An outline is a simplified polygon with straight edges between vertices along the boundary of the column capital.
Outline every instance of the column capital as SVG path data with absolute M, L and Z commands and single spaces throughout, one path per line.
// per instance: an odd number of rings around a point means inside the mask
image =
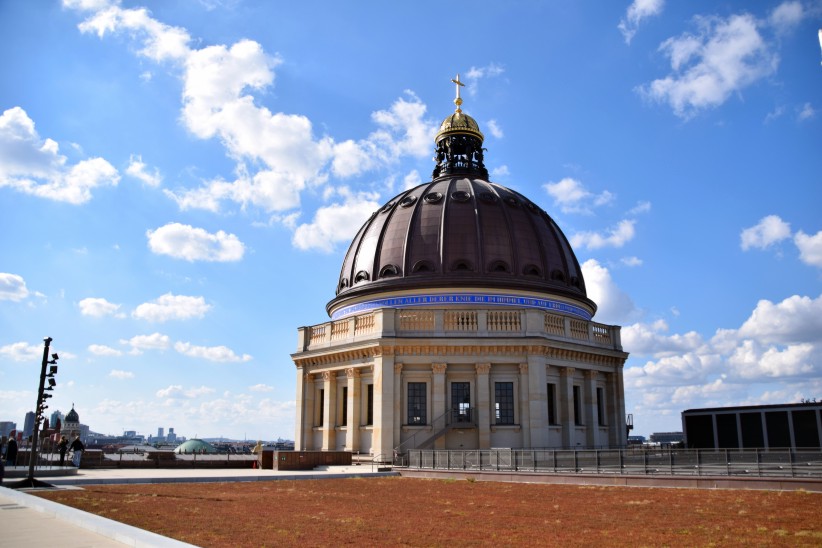
M 312 373 L 306 373 L 305 372 L 304 377 L 305 382 L 309 383 L 314 381 L 315 377 L 316 376 Z
M 566 376 L 570 376 L 574 375 L 575 371 L 575 368 L 569 367 L 560 367 L 560 371 L 561 375 Z
M 394 366 L 394 373 L 396 374 L 400 374 L 402 371 L 403 367 L 403 363 L 395 363 Z
M 322 378 L 324 382 L 326 382 L 331 381 L 334 377 L 331 371 L 323 371 L 322 374 Z
M 359 368 L 347 368 L 346 371 L 347 378 L 351 379 L 352 378 L 358 378 L 361 376 L 361 372 Z
M 590 380 L 594 380 L 597 378 L 598 372 L 595 370 L 586 370 L 584 373 L 585 378 Z
M 432 369 L 435 374 L 445 374 L 447 368 L 447 364 L 443 363 L 433 363 L 432 365 Z
M 489 363 L 479 363 L 475 365 L 477 374 L 482 375 L 487 375 L 489 372 L 491 368 L 491 364 Z
M 519 370 L 521 375 L 525 375 L 529 373 L 528 372 L 529 368 L 528 363 L 520 363 L 519 366 Z

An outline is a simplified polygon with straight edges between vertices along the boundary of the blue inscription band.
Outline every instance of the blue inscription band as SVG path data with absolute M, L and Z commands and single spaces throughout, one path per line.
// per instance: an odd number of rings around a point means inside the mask
M 589 321 L 593 318 L 588 311 L 578 306 L 559 301 L 530 297 L 523 297 L 510 295 L 488 294 L 460 294 L 420 295 L 372 300 L 344 307 L 332 313 L 332 320 L 337 320 L 352 315 L 380 308 L 403 308 L 417 306 L 444 305 L 478 305 L 509 306 L 541 309 L 546 311 L 561 312 L 574 315 Z

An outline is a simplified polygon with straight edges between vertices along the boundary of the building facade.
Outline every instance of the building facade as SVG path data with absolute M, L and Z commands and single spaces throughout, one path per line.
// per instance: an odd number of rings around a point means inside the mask
M 693 448 L 721 449 L 726 448 L 820 448 L 822 439 L 822 403 L 808 403 L 693 409 L 682 412 L 682 420 L 687 446 Z
M 355 236 L 344 259 L 334 299 L 326 307 L 332 321 L 298 329 L 298 351 L 291 355 L 297 369 L 297 412 L 295 446 L 297 450 L 346 450 L 386 457 L 414 448 L 467 449 L 625 446 L 626 436 L 622 369 L 628 355 L 621 348 L 620 328 L 593 322 L 596 306 L 587 296 L 581 268 L 564 234 L 546 212 L 520 193 L 489 181 L 483 158 L 482 134 L 475 120 L 462 112 L 458 91 L 455 112 L 444 120 L 436 137 L 436 163 L 431 181 L 397 195 L 371 216 Z

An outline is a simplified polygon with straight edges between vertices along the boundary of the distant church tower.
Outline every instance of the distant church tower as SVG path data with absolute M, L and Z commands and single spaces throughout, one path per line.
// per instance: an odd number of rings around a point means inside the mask
M 414 448 L 457 449 L 622 447 L 626 442 L 623 366 L 628 356 L 621 347 L 620 327 L 593 322 L 597 306 L 587 295 L 582 271 L 569 242 L 550 215 L 525 195 L 490 181 L 484 163 L 483 135 L 476 121 L 462 110 L 457 76 L 456 111 L 445 118 L 435 138 L 435 165 L 431 181 L 400 193 L 374 212 L 357 233 L 344 257 L 334 297 L 326 306 L 331 321 L 298 329 L 298 349 L 292 356 L 297 372 L 297 406 L 295 444 L 297 450 L 351 450 L 387 457 Z M 536 140 L 527 140 L 521 147 L 536 147 Z

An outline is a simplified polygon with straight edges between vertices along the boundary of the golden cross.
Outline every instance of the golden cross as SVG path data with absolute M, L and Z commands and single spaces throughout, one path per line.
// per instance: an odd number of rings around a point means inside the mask
M 465 87 L 465 84 L 461 82 L 459 74 L 457 74 L 455 79 L 451 79 L 451 82 L 456 84 L 456 97 L 454 102 L 457 107 L 456 112 L 461 114 L 461 109 L 460 107 L 463 102 L 460 95 L 460 87 Z

